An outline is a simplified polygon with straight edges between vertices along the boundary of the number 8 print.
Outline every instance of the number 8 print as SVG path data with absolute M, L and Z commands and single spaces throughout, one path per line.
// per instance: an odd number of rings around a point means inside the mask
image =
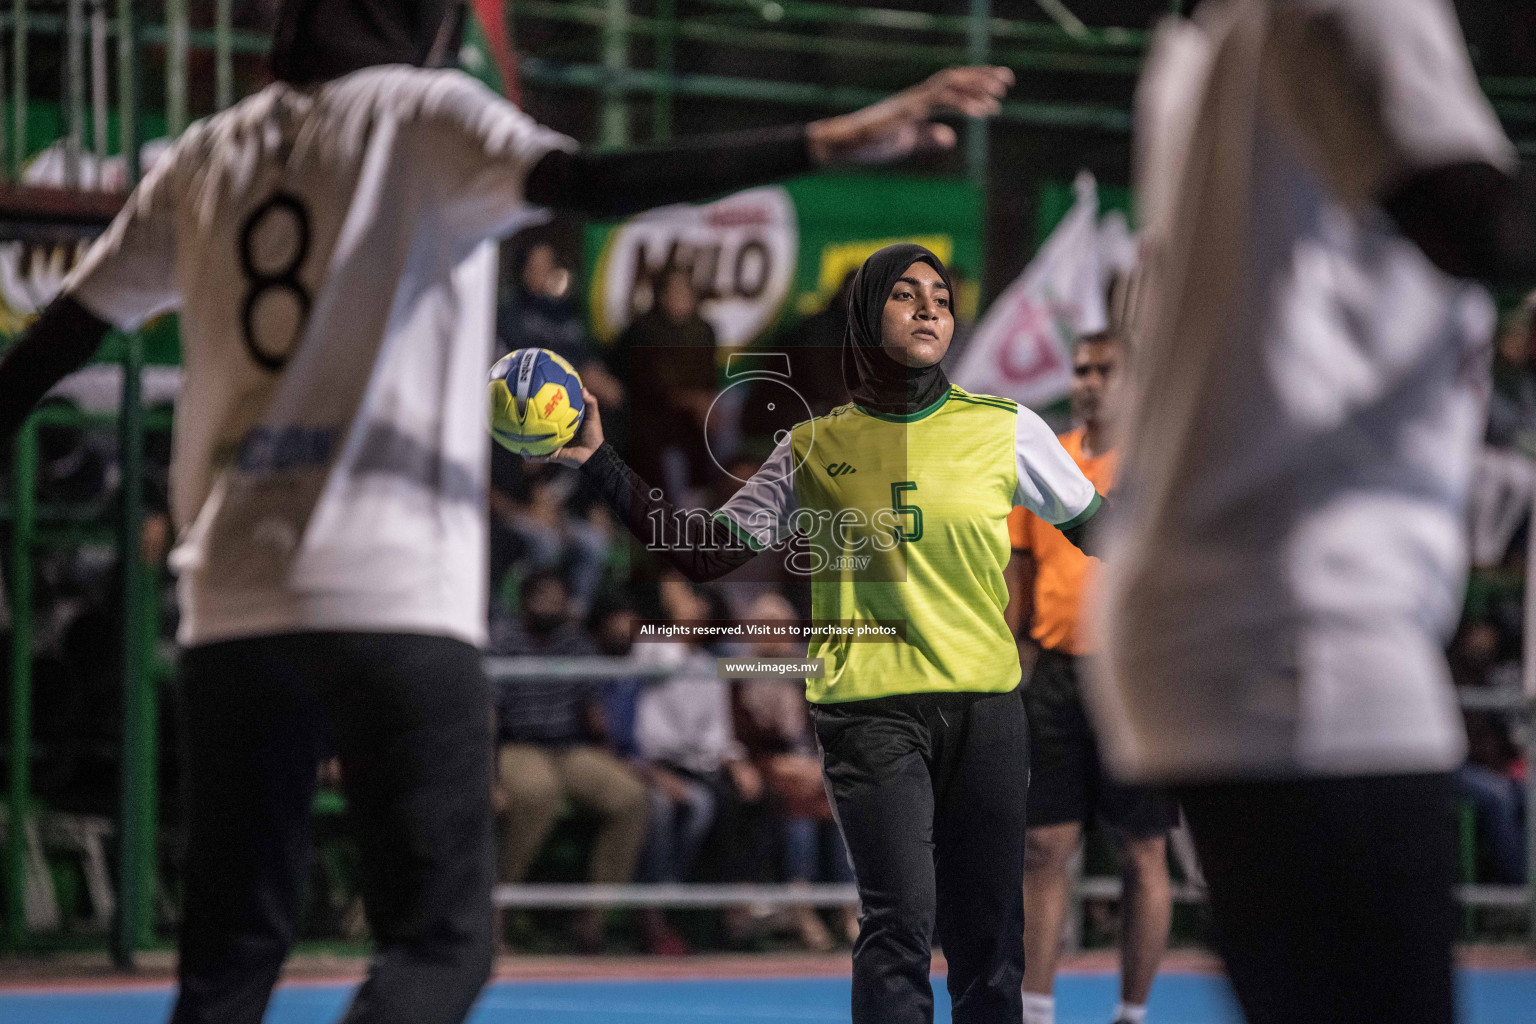
M 279 191 L 251 213 L 242 227 L 239 246 L 240 266 L 251 286 L 247 292 L 241 313 L 241 324 L 246 347 L 257 363 L 272 373 L 281 370 L 289 360 L 307 321 L 311 306 L 311 296 L 297 275 L 305 260 L 311 243 L 309 217 L 306 209 L 298 197 Z M 258 339 L 255 324 L 255 313 L 258 302 L 274 288 L 291 293 L 298 307 L 298 317 L 287 345 L 277 352 L 264 347 Z M 259 267 L 255 248 L 257 232 L 278 212 L 286 212 L 294 221 L 297 241 L 291 256 L 283 266 L 271 272 Z

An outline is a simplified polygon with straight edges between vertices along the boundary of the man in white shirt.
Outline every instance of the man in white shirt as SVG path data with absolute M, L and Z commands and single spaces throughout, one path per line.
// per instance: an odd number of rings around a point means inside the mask
M 1137 99 L 1138 188 L 1149 253 L 1124 461 L 1101 593 L 1102 669 L 1089 693 L 1108 765 L 1128 781 L 1177 785 L 1209 879 L 1218 941 L 1250 1022 L 1451 1021 L 1454 837 L 1450 772 L 1463 758 L 1463 734 L 1441 649 L 1457 615 L 1466 569 L 1463 510 L 1472 457 L 1482 429 L 1492 302 L 1469 278 L 1519 277 L 1533 267 L 1533 191 L 1473 76 L 1451 6 L 1443 0 L 1212 0 L 1189 21 L 1160 30 Z
M 36 323 L 0 364 L 0 440 L 7 442 L 46 387 L 90 357 L 110 324 L 128 330 L 164 310 L 179 309 L 184 360 L 172 480 L 191 800 L 177 1023 L 257 1024 L 292 939 L 307 862 L 309 805 L 319 753 L 336 747 L 362 855 L 362 890 L 379 953 L 345 1020 L 449 1024 L 463 1019 L 489 972 L 492 957 L 491 698 L 477 655 L 485 630 L 487 436 L 482 388 L 492 349 L 494 244 L 541 204 L 606 217 L 727 192 L 834 162 L 887 160 L 954 143 L 954 130 L 930 120 L 940 107 L 979 117 L 994 113 L 1011 77 L 1001 68 L 952 69 L 868 109 L 806 125 L 723 136 L 643 154 L 588 155 L 458 71 L 432 70 L 456 51 L 464 10 L 454 0 L 290 0 L 281 11 L 273 49 L 274 83 L 230 109 L 192 126 L 152 170 Z

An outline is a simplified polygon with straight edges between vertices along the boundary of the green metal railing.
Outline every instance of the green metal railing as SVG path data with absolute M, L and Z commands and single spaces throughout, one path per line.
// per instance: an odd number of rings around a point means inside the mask
M 670 138 L 674 97 L 685 96 L 837 109 L 855 106 L 884 94 L 879 90 L 733 75 L 691 74 L 678 69 L 677 46 L 681 41 L 743 51 L 876 62 L 910 68 L 913 77 L 960 61 L 989 60 L 1020 71 L 1130 80 L 1139 71 L 1151 34 L 1143 28 L 1085 26 L 1056 0 L 1037 0 L 1048 21 L 994 17 L 988 3 L 973 3 L 968 14 L 939 14 L 809 0 L 693 0 L 693 14 L 678 17 L 678 0 L 656 0 L 649 15 L 634 14 L 630 0 L 516 0 L 508 6 L 520 26 L 539 22 L 592 31 L 589 37 L 565 33 L 550 54 L 526 56 L 520 72 L 528 84 L 595 92 L 601 105 L 597 144 L 615 149 L 630 144 L 629 103 L 638 96 L 649 97 L 652 139 Z M 31 12 L 27 0 L 13 0 L 0 26 L 12 28 L 9 139 L 0 138 L 13 179 L 27 158 L 29 104 L 25 72 L 33 36 L 62 36 L 67 54 L 66 139 L 70 153 L 80 148 L 87 104 L 95 126 L 104 118 L 104 45 L 107 37 L 117 38 L 119 61 L 132 46 L 118 29 L 132 20 L 132 6 L 116 0 L 116 17 L 106 17 L 107 0 L 69 0 L 66 14 Z M 232 0 L 213 0 L 213 28 L 191 29 L 187 0 L 166 0 L 165 23 L 142 26 L 136 42 L 163 49 L 167 134 L 176 135 L 201 106 L 203 112 L 225 108 L 236 97 L 235 59 L 266 52 L 267 36 L 231 27 Z M 1005 104 L 1002 123 L 1123 133 L 1131 128 L 1127 104 L 1087 100 L 1032 100 L 1025 96 Z M 1483 86 L 1521 148 L 1536 151 L 1536 77 L 1485 77 Z M 197 105 L 189 91 L 189 55 L 192 50 L 212 51 L 214 74 L 212 97 Z M 968 169 L 975 176 L 986 166 L 986 147 L 978 141 L 966 143 Z M 637 38 L 650 41 L 650 67 L 636 67 L 632 59 Z M 555 59 L 581 50 L 592 59 Z M 88 34 L 91 42 L 89 62 L 82 41 Z M 984 140 L 986 128 L 966 134 Z M 105 148 L 98 127 L 96 150 Z
M 118 908 L 112 939 L 113 958 L 122 967 L 132 967 L 135 951 L 151 941 L 154 880 L 157 692 L 148 659 L 153 647 L 155 602 L 148 592 L 159 582 L 144 570 L 140 558 L 143 511 L 143 443 L 145 416 L 141 401 L 142 342 L 135 333 L 107 346 L 120 352 L 124 370 L 121 412 L 117 418 L 122 471 L 121 506 L 116 517 L 117 553 L 122 572 L 124 699 L 117 884 Z M 81 157 L 84 149 L 87 101 L 86 38 L 90 39 L 89 101 L 95 156 L 105 158 L 108 145 L 107 36 L 117 37 L 118 147 L 126 158 L 129 184 L 139 177 L 139 49 L 132 0 L 117 0 L 115 16 L 109 20 L 105 0 L 93 0 L 87 20 L 84 0 L 69 0 L 64 17 L 32 18 L 25 0 L 14 0 L 9 20 L 12 29 L 11 136 L 2 146 L 12 178 L 18 178 L 28 156 L 29 100 L 26 74 L 32 31 L 52 31 L 62 37 L 64 61 L 63 131 L 65 187 L 82 186 Z M 7 788 L 9 808 L 5 850 L 5 948 L 19 950 L 29 942 L 25 913 L 25 837 L 31 802 L 31 725 L 34 622 L 32 556 L 38 547 L 79 543 L 81 522 L 72 522 L 61 528 L 40 518 L 36 504 L 37 426 L 49 422 L 98 422 L 102 419 L 45 410 L 31 416 L 16 443 L 9 517 L 11 606 L 9 778 Z
M 29 941 L 24 912 L 26 871 L 25 828 L 31 809 L 31 733 L 34 584 L 31 558 L 36 550 L 114 538 L 123 580 L 124 717 L 117 914 L 112 942 L 115 961 L 131 967 L 133 952 L 151 941 L 156 799 L 158 693 L 152 663 L 158 574 L 145 571 L 140 558 L 143 500 L 143 434 L 148 429 L 169 430 L 171 420 L 165 412 L 148 417 L 138 399 L 141 359 L 138 335 L 125 335 L 112 346 L 122 352 L 124 370 L 123 405 L 119 414 L 86 414 L 58 407 L 41 409 L 27 420 L 15 443 L 10 499 L 2 514 L 10 523 L 9 563 L 11 608 L 9 773 L 5 865 L 6 948 L 23 949 Z M 118 427 L 124 451 L 120 506 L 115 522 L 101 517 L 111 511 L 93 507 L 40 508 L 36 501 L 39 426 Z
M 968 26 L 963 43 L 914 43 L 897 40 L 850 38 L 803 34 L 724 21 L 676 20 L 675 8 L 652 17 L 625 15 L 622 22 L 628 34 L 697 41 L 730 48 L 901 62 L 934 69 L 976 59 L 973 47 L 976 38 L 993 39 L 986 27 L 993 22 L 985 8 L 965 21 Z M 1051 71 L 1128 76 L 1139 72 L 1142 57 L 1138 51 L 1113 52 L 1073 51 L 1016 48 L 997 50 L 993 58 L 1017 70 Z M 545 0 L 526 0 L 515 5 L 520 17 L 610 29 L 617 19 L 606 8 Z
M 11 684 L 8 807 L 6 839 L 6 882 L 5 897 L 7 949 L 16 950 L 26 942 L 25 898 L 27 859 L 24 828 L 31 816 L 31 738 L 33 618 L 32 611 L 32 550 L 36 524 L 35 509 L 36 446 L 35 421 L 28 421 L 17 441 L 13 465 L 13 508 L 10 560 L 11 586 L 10 604 L 12 613 L 10 675 Z
M 1148 32 L 1124 28 L 1089 28 L 992 17 L 989 4 L 974 3 L 969 15 L 943 15 L 797 0 L 703 0 L 707 15 L 678 18 L 677 0 L 657 0 L 651 17 L 632 14 L 628 0 L 565 3 L 554 0 L 517 0 L 509 9 L 518 19 L 592 28 L 596 63 L 528 59 L 523 76 L 533 84 L 596 91 L 602 103 L 598 144 L 612 148 L 629 144 L 628 105 L 632 93 L 650 94 L 653 138 L 670 137 L 674 95 L 838 108 L 858 105 L 883 92 L 820 86 L 813 83 L 677 73 L 676 43 L 686 41 L 750 51 L 869 60 L 911 66 L 914 76 L 965 60 L 989 59 L 1021 70 L 1129 77 L 1138 72 Z M 189 53 L 194 50 L 212 51 L 215 81 L 210 109 L 222 109 L 235 99 L 235 58 L 267 51 L 267 36 L 231 27 L 231 0 L 215 0 L 213 29 L 191 29 L 187 0 L 167 0 L 164 24 L 144 25 L 132 42 L 132 6 L 117 0 L 115 17 L 106 16 L 107 0 L 70 0 L 66 15 L 30 10 L 28 0 L 13 0 L 0 28 L 12 28 L 9 138 L 0 138 L 11 178 L 18 178 L 26 160 L 30 107 L 25 72 L 33 37 L 61 37 L 66 54 L 66 148 L 70 155 L 82 149 L 87 107 L 93 126 L 105 121 L 105 42 L 117 40 L 120 78 L 136 43 L 163 48 L 167 131 L 174 137 L 194 115 L 189 86 Z M 1122 131 L 1130 127 L 1127 110 L 1103 104 L 1015 102 L 1005 108 L 1005 122 Z M 634 68 L 631 58 L 635 38 L 651 40 L 653 60 L 650 68 Z M 97 155 L 106 148 L 97 128 Z M 970 147 L 973 163 L 984 150 Z M 840 30 L 837 36 L 821 34 L 830 27 Z

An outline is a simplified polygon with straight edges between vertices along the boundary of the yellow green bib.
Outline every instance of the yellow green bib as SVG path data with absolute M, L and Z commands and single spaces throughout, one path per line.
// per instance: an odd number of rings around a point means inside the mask
M 794 485 L 799 522 L 807 538 L 812 582 L 813 619 L 851 623 L 891 619 L 905 623 L 905 643 L 875 642 L 836 637 L 811 640 L 807 656 L 826 659 L 826 676 L 808 679 L 807 696 L 813 702 L 832 703 L 905 693 L 941 691 L 1007 692 L 1020 682 L 1017 648 L 1002 616 L 1008 596 L 1003 572 L 1010 554 L 1006 523 L 1015 490 L 1015 403 L 954 390 L 936 405 L 904 418 L 873 413 L 851 404 L 793 428 L 790 444 L 795 457 Z

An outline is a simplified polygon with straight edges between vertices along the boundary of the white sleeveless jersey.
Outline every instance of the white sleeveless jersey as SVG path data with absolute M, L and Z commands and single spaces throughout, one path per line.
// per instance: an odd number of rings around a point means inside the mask
M 1476 83 L 1450 4 L 1442 0 L 1223 0 L 1202 6 L 1193 22 L 1160 32 L 1137 98 L 1138 190 L 1153 257 L 1128 410 L 1113 530 L 1100 583 L 1102 668 L 1088 689 L 1107 760 L 1121 775 L 1144 781 L 1442 771 L 1460 762 L 1464 736 L 1442 654 L 1465 584 L 1464 506 L 1473 455 L 1483 427 L 1493 307 L 1484 289 L 1442 274 L 1396 227 L 1377 201 L 1414 172 L 1464 160 L 1513 168 L 1514 153 Z
M 179 575 L 182 644 L 293 631 L 343 630 L 429 633 L 483 643 L 487 579 L 485 377 L 492 355 L 496 239 L 531 215 L 522 193 L 527 172 L 550 149 L 575 147 L 462 73 L 393 66 L 368 69 L 308 90 L 276 83 L 231 109 L 193 125 L 156 165 L 66 283 L 65 290 L 102 319 L 128 330 L 161 311 L 179 309 L 184 367 L 175 423 L 171 503 L 179 538 L 171 563 Z

